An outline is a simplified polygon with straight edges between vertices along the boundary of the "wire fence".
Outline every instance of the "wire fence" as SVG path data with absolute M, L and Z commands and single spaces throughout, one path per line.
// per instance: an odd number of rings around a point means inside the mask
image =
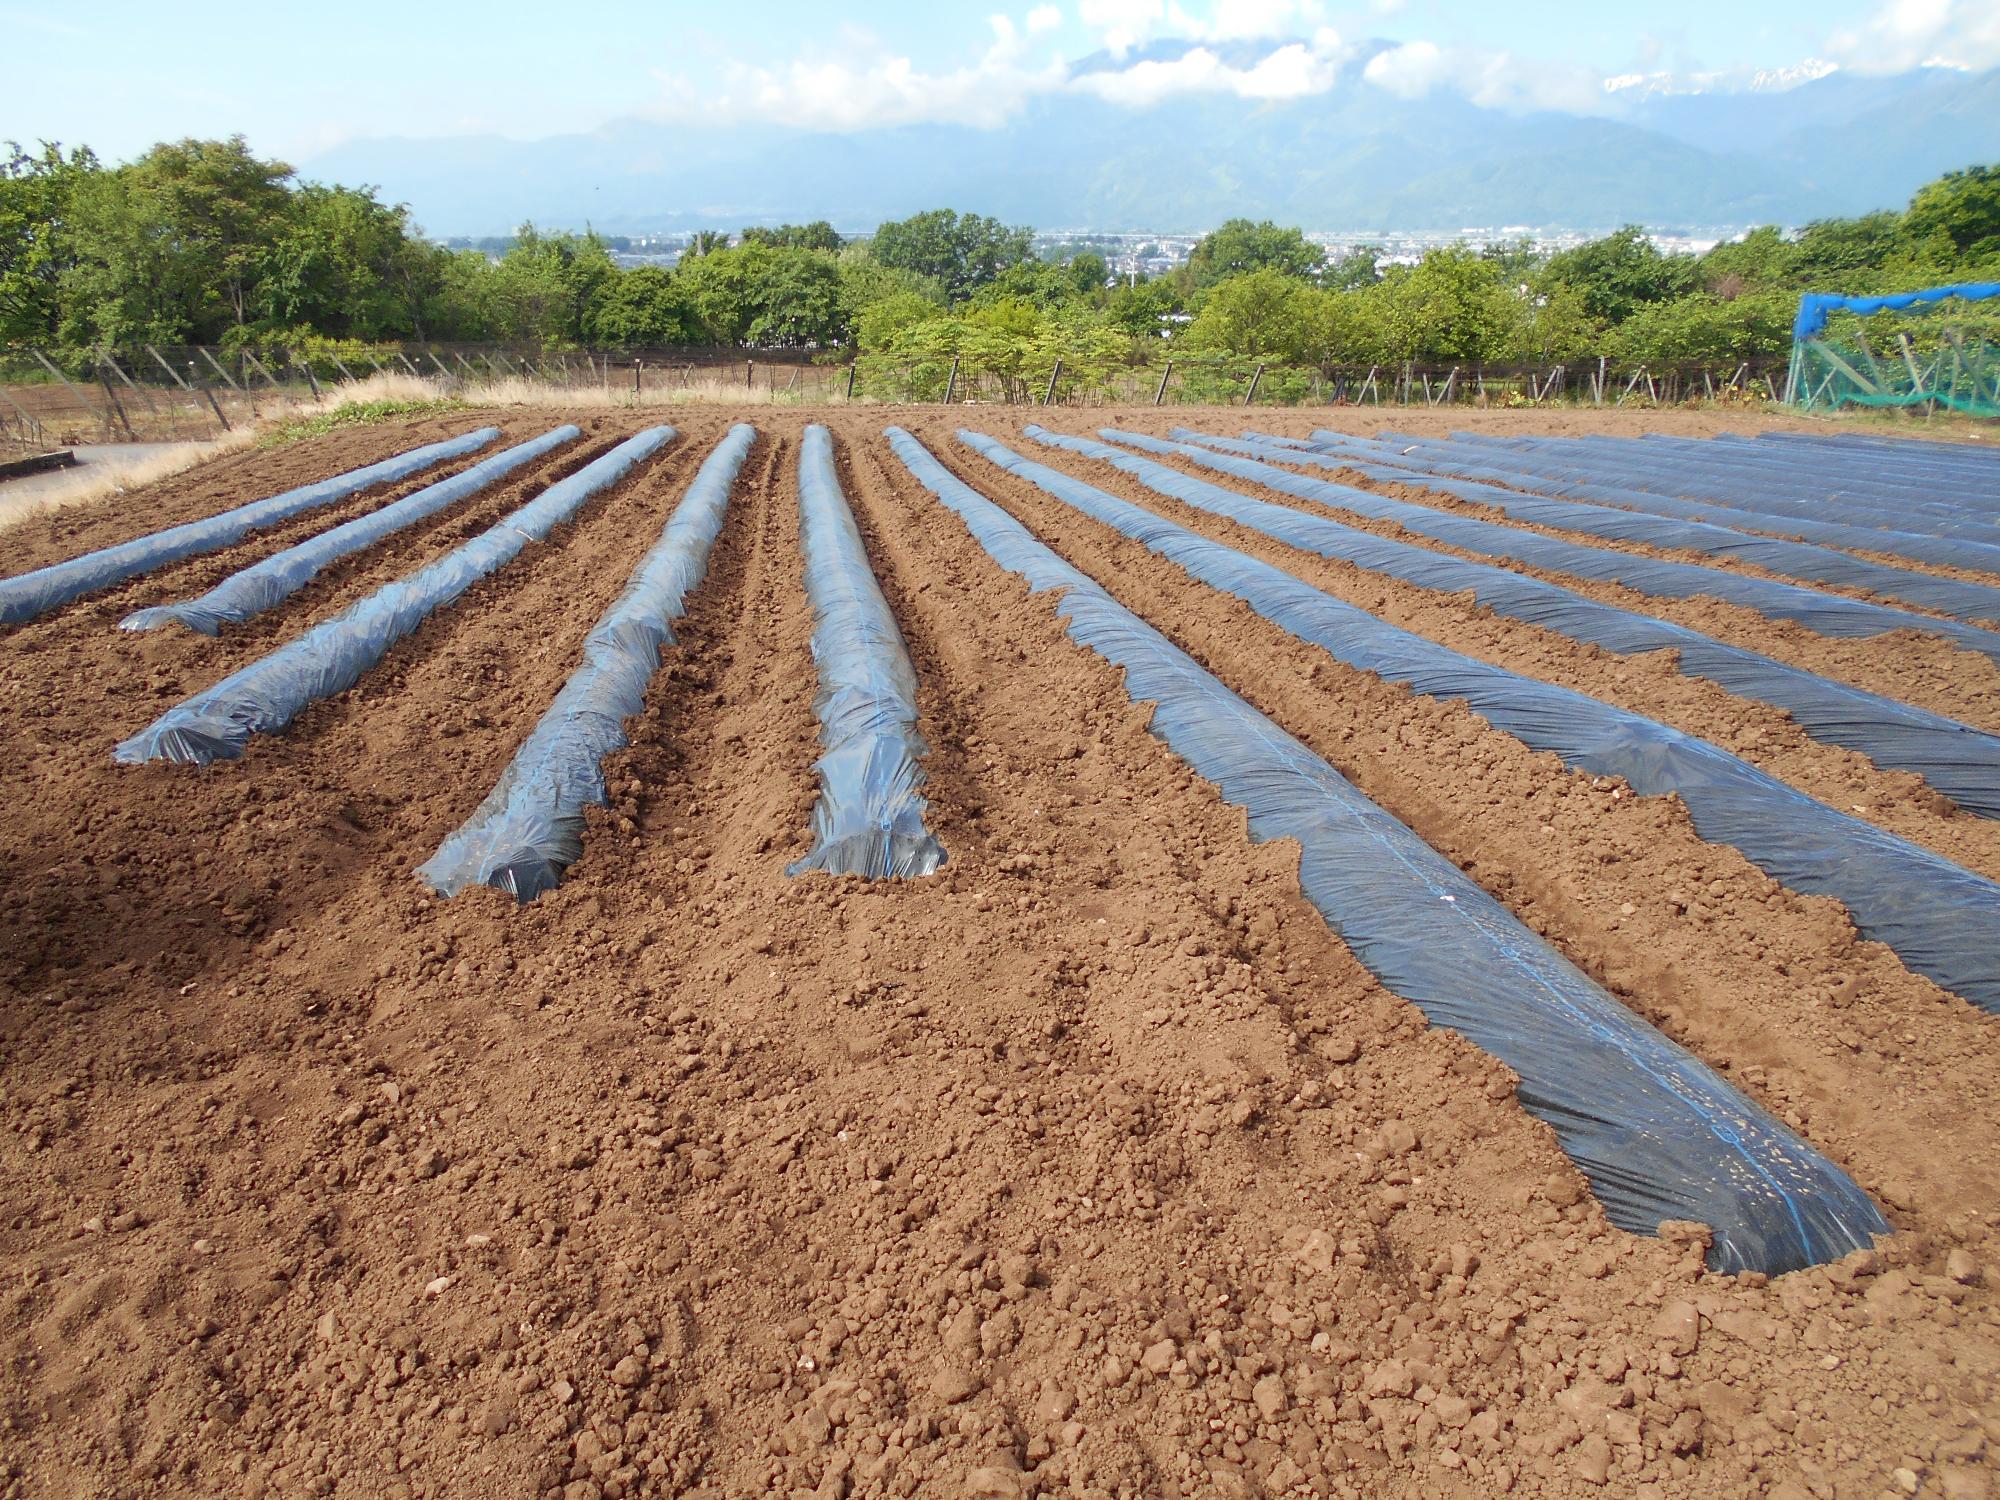
M 549 351 L 493 345 L 324 343 L 304 348 L 154 345 L 85 349 L 0 345 L 0 440 L 15 450 L 40 450 L 84 443 L 200 440 L 319 404 L 381 376 L 418 380 L 438 393 L 473 400 L 653 404 L 693 401 L 816 405 L 856 402 L 1097 406 L 1170 405 L 1443 407 L 1548 405 L 1647 406 L 1779 399 L 1784 369 L 1781 359 L 1629 366 L 1602 359 L 1523 366 L 1421 363 L 1303 366 L 1189 354 L 1129 361 L 1096 360 L 993 367 L 948 354 L 921 359 L 784 349 L 672 348 Z

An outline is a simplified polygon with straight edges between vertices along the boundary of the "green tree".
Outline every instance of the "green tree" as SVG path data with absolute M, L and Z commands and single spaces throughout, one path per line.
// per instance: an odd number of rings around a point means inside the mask
M 1316 304 L 1325 295 L 1296 277 L 1271 267 L 1236 275 L 1212 288 L 1185 334 L 1186 345 L 1192 349 L 1251 359 L 1269 359 L 1287 362 L 1314 362 L 1322 355 L 1314 340 Z
M 59 144 L 43 142 L 39 153 L 30 155 L 18 143 L 8 142 L 0 159 L 0 340 L 48 340 L 56 334 L 61 316 L 61 284 L 71 258 L 69 205 L 79 183 L 103 171 L 88 146 L 65 153 Z
M 439 285 L 441 252 L 417 239 L 409 229 L 406 209 L 382 204 L 370 190 L 307 184 L 294 193 L 272 243 L 262 253 L 255 304 L 260 324 L 367 340 L 425 334 Z
M 1822 220 L 1808 224 L 1798 238 L 1791 275 L 1795 286 L 1820 291 L 1863 290 L 1864 280 L 1872 286 L 1882 266 L 1904 248 L 1902 217 L 1891 212 L 1878 212 L 1851 219 Z
M 1975 166 L 1951 172 L 1917 190 L 1902 223 L 1908 236 L 1918 241 L 1938 239 L 1950 244 L 1958 254 L 1982 258 L 2000 253 L 2000 166 Z
M 907 330 L 922 324 L 951 321 L 949 314 L 936 300 L 917 292 L 903 291 L 869 302 L 855 314 L 852 326 L 857 346 L 865 352 L 885 352 L 894 348 Z
M 1381 278 L 1380 257 L 1380 246 L 1362 246 L 1327 264 L 1320 277 L 1321 285 L 1332 291 L 1359 290 L 1373 285 Z
M 1797 278 L 1800 259 L 1799 245 L 1774 226 L 1764 226 L 1749 231 L 1741 239 L 1717 244 L 1699 260 L 1701 286 L 1718 296 L 1733 297 L 1750 288 L 1789 285 Z
M 977 288 L 995 280 L 1005 269 L 1029 260 L 1032 231 L 1025 227 L 1007 227 L 994 218 L 945 210 L 934 210 L 880 225 L 871 243 L 872 254 L 880 264 L 935 279 L 953 302 L 964 300 Z
M 545 345 L 575 345 L 589 337 L 592 310 L 619 273 L 601 239 L 594 233 L 544 233 L 529 222 L 517 231 L 515 244 L 491 270 L 488 321 L 494 335 L 507 340 Z
M 757 244 L 775 248 L 789 248 L 836 252 L 842 249 L 846 242 L 828 221 L 821 220 L 803 225 L 784 224 L 774 227 L 750 227 L 743 229 L 738 242 L 743 245 Z
M 1646 306 L 1620 325 L 1612 335 L 1613 352 L 1629 362 L 1714 362 L 1740 359 L 1781 349 L 1788 344 L 1796 297 L 1787 291 L 1748 294 L 1727 300 L 1704 292 Z
M 64 332 L 71 342 L 155 340 L 212 342 L 250 323 L 267 252 L 290 215 L 289 165 L 255 158 L 240 135 L 225 142 L 189 140 L 156 146 L 131 165 L 79 180 L 71 199 L 73 263 L 64 275 Z
M 1186 311 L 1178 282 L 1168 276 L 1117 286 L 1107 299 L 1107 315 L 1109 323 L 1129 336 L 1141 338 L 1165 338 L 1171 333 L 1176 316 Z
M 1501 352 L 1504 358 L 1535 364 L 1564 363 L 1600 353 L 1605 344 L 1605 325 L 1589 314 L 1581 289 L 1558 282 L 1521 304 L 1511 332 L 1504 336 Z
M 1543 270 L 1546 279 L 1579 287 L 1590 316 L 1612 322 L 1620 322 L 1644 305 L 1678 297 L 1694 290 L 1700 275 L 1693 257 L 1663 253 L 1638 226 L 1629 225 L 1608 236 L 1551 256 Z
M 748 341 L 761 347 L 832 347 L 845 341 L 848 325 L 841 297 L 840 274 L 832 255 L 804 249 L 777 249 L 756 270 L 751 289 L 754 314 L 747 331 Z
M 1241 218 L 1229 220 L 1201 239 L 1191 252 L 1186 271 L 1195 288 L 1210 287 L 1230 277 L 1253 271 L 1266 270 L 1297 278 L 1317 278 L 1325 261 L 1324 251 L 1295 228 L 1282 228 L 1270 221 L 1254 222 Z
M 686 302 L 675 273 L 658 265 L 643 265 L 622 273 L 602 290 L 590 313 L 590 338 L 593 343 L 622 347 L 673 345 L 697 342 L 700 325 Z
M 1500 268 L 1465 246 L 1431 249 L 1415 267 L 1394 267 L 1376 288 L 1361 294 L 1367 306 L 1379 310 L 1388 358 L 1423 362 L 1482 361 L 1500 357 L 1521 311 L 1519 302 L 1502 280 Z

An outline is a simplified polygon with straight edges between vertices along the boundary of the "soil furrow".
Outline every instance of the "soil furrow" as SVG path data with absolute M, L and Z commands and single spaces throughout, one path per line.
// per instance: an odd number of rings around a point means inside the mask
M 1999 1072 L 1992 1024 L 1858 941 L 1833 902 L 1802 900 L 1694 834 L 1679 806 L 1570 775 L 1469 715 L 1337 667 L 1176 570 L 945 444 L 939 454 L 1377 796 L 1585 967 L 1849 1167 L 1900 1225 L 1876 1252 L 1769 1282 L 1704 1273 L 1698 1233 L 1615 1233 L 1498 1066 L 1376 984 L 1299 895 L 1295 847 L 1249 844 L 1244 820 L 1146 731 L 1147 712 L 889 454 L 884 420 L 945 429 L 937 412 L 747 410 L 760 432 L 712 558 L 561 887 L 525 907 L 485 887 L 440 902 L 410 872 L 479 801 L 575 665 L 579 645 L 736 411 L 698 407 L 578 415 L 597 443 L 666 419 L 683 435 L 660 459 L 401 643 L 357 688 L 206 771 L 111 766 L 109 742 L 257 643 L 250 630 L 153 665 L 74 611 L 0 643 L 0 806 L 0 1263 L 0 1494 L 877 1496 L 1578 1495 L 1878 1494 L 1908 1465 L 1929 1486 L 1983 1477 L 2000 1374 L 2000 1188 L 1986 1159 Z M 833 427 L 843 483 L 918 670 L 932 823 L 952 862 L 921 882 L 799 878 L 819 754 L 795 481 L 804 423 Z M 393 576 L 505 502 L 498 492 L 324 577 L 266 626 L 281 634 Z M 429 419 L 254 458 L 296 482 L 440 435 Z M 1676 413 L 1492 416 L 1497 430 L 1705 430 Z M 208 470 L 140 496 L 150 515 L 223 508 Z M 109 540 L 122 516 L 94 511 L 69 523 Z M 565 418 L 508 412 L 510 441 Z

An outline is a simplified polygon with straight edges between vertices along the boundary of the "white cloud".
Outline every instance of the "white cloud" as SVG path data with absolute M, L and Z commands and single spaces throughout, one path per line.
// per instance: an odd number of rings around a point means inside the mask
M 1316 31 L 1323 24 L 1326 13 L 1325 0 L 1209 0 L 1205 6 L 1184 5 L 1178 0 L 1079 0 L 1078 17 L 1106 49 L 1118 56 L 1155 37 L 1170 36 L 1195 41 L 1227 41 L 1272 38 L 1293 38 Z
M 1408 99 L 1423 97 L 1445 80 L 1449 71 L 1441 49 L 1432 42 L 1420 40 L 1382 51 L 1369 60 L 1362 75 L 1366 81 L 1396 96 Z
M 909 57 L 885 53 L 866 34 L 848 33 L 835 53 L 774 66 L 735 64 L 725 69 L 721 94 L 698 97 L 683 78 L 655 72 L 667 97 L 656 112 L 669 117 L 710 116 L 719 111 L 737 111 L 782 124 L 813 130 L 848 131 L 948 119 L 981 128 L 997 128 L 1016 115 L 1031 95 L 1060 87 L 1067 76 L 1067 65 L 1052 56 L 1038 66 L 1028 61 L 1029 37 L 1049 31 L 1046 5 L 1030 12 L 1023 25 L 1002 14 L 988 18 L 994 41 L 980 58 L 966 66 L 933 73 L 918 68 Z
M 1075 78 L 1070 87 L 1121 105 L 1144 108 L 1176 95 L 1191 93 L 1224 93 L 1255 100 L 1293 99 L 1325 92 L 1333 87 L 1346 50 L 1332 28 L 1322 28 L 1310 43 L 1291 42 L 1276 48 L 1246 67 L 1229 64 L 1206 46 L 1197 46 L 1169 61 L 1141 61 L 1121 70 L 1088 72 Z
M 1054 30 L 1062 25 L 1063 17 L 1060 8 L 1053 4 L 1045 4 L 1037 7 L 1029 12 L 1026 18 L 1026 30 L 1032 35 Z
M 2000 7 L 1991 0 L 1884 0 L 1874 15 L 1860 26 L 1835 31 L 1825 49 L 1828 56 L 1846 67 L 1865 72 L 1897 72 L 1924 65 L 1941 65 L 1978 70 L 2000 65 Z
M 1372 57 L 1362 72 L 1365 81 L 1403 99 L 1417 99 L 1444 88 L 1484 107 L 1518 111 L 1549 109 L 1588 113 L 1606 108 L 1604 81 L 1590 69 L 1531 62 L 1506 51 L 1488 52 L 1463 48 L 1446 48 L 1422 39 L 1384 50 Z

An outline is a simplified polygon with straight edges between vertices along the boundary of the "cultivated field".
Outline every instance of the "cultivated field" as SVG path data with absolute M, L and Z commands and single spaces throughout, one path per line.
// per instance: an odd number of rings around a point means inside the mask
M 1587 536 L 1422 482 L 1259 451 L 1283 472 L 1640 561 L 1676 562 L 1911 616 L 1675 597 L 1502 555 L 1165 451 L 1146 472 L 1023 431 L 1239 434 L 1242 411 L 703 407 L 471 411 L 226 455 L 151 487 L 0 530 L 2 579 L 494 425 L 492 445 L 297 514 L 0 630 L 0 1494 L 733 1496 L 1989 1496 L 2000 1455 L 2000 1019 L 2000 946 L 1991 942 L 2000 814 L 1971 812 L 1999 761 L 2000 680 L 1975 589 L 1995 588 L 1975 483 L 1912 482 L 1908 509 L 1978 566 L 1846 541 L 1843 557 L 1976 588 L 1929 604 L 1696 545 Z M 1758 1237 L 1679 1221 L 1636 1235 L 1606 1217 L 1641 1132 L 1612 1096 L 1585 1122 L 1546 1102 L 1599 1064 L 1582 1033 L 1538 1072 L 1425 1017 L 1448 1004 L 1383 982 L 1463 933 L 1486 893 L 1497 952 L 1559 954 L 1630 1028 L 1763 1110 L 1788 1151 L 1878 1205 L 1892 1232 L 1811 1219 L 1765 1272 Z M 1344 941 L 1301 887 L 1299 843 L 1271 839 L 1156 735 L 1123 680 L 933 492 L 953 477 L 987 499 L 1438 852 L 1437 901 L 1355 913 Z M 736 422 L 755 426 L 716 538 L 558 887 L 525 904 L 482 884 L 444 900 L 413 873 L 481 808 L 716 447 Z M 798 479 L 815 421 L 915 670 L 925 827 L 949 863 L 914 881 L 786 872 L 813 850 L 821 748 Z M 1755 807 L 1817 803 L 1828 843 L 1748 854 L 1706 822 L 1705 783 L 1672 797 L 1533 747 L 1576 728 L 1571 698 L 1525 729 L 1347 660 L 1198 576 L 1205 538 L 1463 657 L 1578 694 L 1734 756 Z M 211 766 L 113 760 L 152 720 L 506 519 L 520 548 L 333 692 Z M 1453 578 L 1425 586 L 1162 492 L 1169 475 L 1516 576 L 1690 632 L 1625 653 L 1522 617 Z M 342 556 L 223 633 L 117 627 L 570 420 L 582 434 Z M 1720 437 L 1776 425 L 1747 413 L 1394 413 L 1415 434 Z M 1194 534 L 1153 548 L 958 440 L 960 427 L 1152 514 Z M 660 421 L 677 435 L 532 539 L 515 512 Z M 1911 466 L 1892 452 L 1807 483 L 1747 459 L 1773 500 Z M 1266 432 L 1377 431 L 1374 413 L 1257 411 Z M 1826 722 L 1719 680 L 1753 657 Z M 1888 767 L 1872 731 L 1888 723 L 1947 752 Z M 1509 1000 L 1520 975 L 1498 963 L 1448 1003 Z M 926 485 L 884 429 L 901 428 L 946 471 Z M 1694 1157 L 1664 1196 L 1714 1188 Z M 1377 957 L 1382 922 L 1410 953 Z

